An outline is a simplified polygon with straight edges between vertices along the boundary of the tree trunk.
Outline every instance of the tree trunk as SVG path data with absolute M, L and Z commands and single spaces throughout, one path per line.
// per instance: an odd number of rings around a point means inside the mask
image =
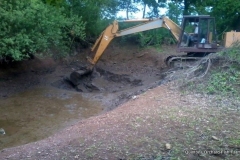
M 184 0 L 184 8 L 183 15 L 189 15 L 189 10 L 188 12 L 190 4 L 189 0 Z
M 129 9 L 131 4 L 131 0 L 128 0 L 127 4 L 126 15 L 127 19 L 129 19 Z
M 146 4 L 144 4 L 143 13 L 142 18 L 145 18 L 146 6 Z
M 234 29 L 239 32 L 240 30 L 240 16 L 238 16 L 237 19 L 234 24 Z

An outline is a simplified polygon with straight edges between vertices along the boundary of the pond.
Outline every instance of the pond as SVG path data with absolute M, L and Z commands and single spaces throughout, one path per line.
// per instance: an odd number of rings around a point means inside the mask
M 80 120 L 85 119 L 92 116 L 97 115 L 101 113 L 103 109 L 100 103 L 92 100 L 88 98 L 84 98 L 80 93 L 67 91 L 68 90 L 62 90 L 52 87 L 36 87 L 21 93 L 0 100 L 0 128 L 3 128 L 6 134 L 0 134 L 0 149 L 16 146 L 40 140 L 45 138 L 51 135 L 68 126 L 72 125 Z

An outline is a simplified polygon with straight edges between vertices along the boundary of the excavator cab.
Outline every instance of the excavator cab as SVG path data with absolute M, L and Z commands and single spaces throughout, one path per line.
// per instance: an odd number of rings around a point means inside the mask
M 203 56 L 209 53 L 217 52 L 218 50 L 217 42 L 217 38 L 215 26 L 215 18 L 208 16 L 210 15 L 205 15 L 195 16 L 189 15 L 191 16 L 185 16 L 183 17 L 182 26 L 181 25 L 182 30 L 178 43 L 178 49 L 176 49 L 180 52 L 190 53 L 195 54 L 199 56 Z

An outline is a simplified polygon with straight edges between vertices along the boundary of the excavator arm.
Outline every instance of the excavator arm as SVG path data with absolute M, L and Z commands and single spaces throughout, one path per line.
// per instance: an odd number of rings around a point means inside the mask
M 96 41 L 91 50 L 94 51 L 96 50 L 96 53 L 93 59 L 92 59 L 88 57 L 88 61 L 92 64 L 92 67 L 98 62 L 99 58 L 100 58 L 107 47 L 114 38 L 140 32 L 158 28 L 165 28 L 169 30 L 178 42 L 181 32 L 181 27 L 180 27 L 175 23 L 173 21 L 166 17 L 160 17 L 162 18 L 154 19 L 149 19 L 131 20 L 115 21 L 111 24 L 104 30 Z M 119 31 L 117 30 L 119 29 L 118 22 L 144 22 L 144 23 Z
M 80 81 L 82 76 L 88 74 L 92 72 L 94 67 L 104 52 L 107 47 L 114 38 L 148 30 L 159 28 L 164 28 L 168 29 L 179 43 L 178 51 L 187 53 L 187 55 L 173 56 L 169 56 L 165 61 L 168 66 L 174 65 L 175 63 L 179 66 L 177 63 L 180 62 L 182 67 L 182 60 L 195 60 L 199 59 L 209 53 L 214 53 L 220 50 L 222 48 L 217 47 L 216 40 L 216 34 L 214 34 L 215 38 L 214 37 L 215 41 L 213 41 L 213 34 L 215 31 L 215 27 L 214 18 L 207 15 L 192 16 L 183 16 L 182 28 L 175 23 L 171 20 L 166 17 L 162 17 L 157 19 L 147 19 L 133 20 L 115 21 L 104 30 L 99 37 L 92 48 L 92 49 L 95 52 L 94 59 L 88 58 L 92 65 L 88 66 L 86 69 L 82 70 L 74 71 L 70 76 L 70 80 L 72 84 L 77 85 Z M 197 38 L 196 42 L 191 35 L 187 33 L 188 28 L 194 23 L 198 23 L 200 28 L 199 29 L 200 33 L 198 33 Z M 140 24 L 123 30 L 119 30 L 118 22 L 144 22 Z M 228 40 L 226 37 L 226 41 Z M 182 36 L 182 38 L 179 37 Z

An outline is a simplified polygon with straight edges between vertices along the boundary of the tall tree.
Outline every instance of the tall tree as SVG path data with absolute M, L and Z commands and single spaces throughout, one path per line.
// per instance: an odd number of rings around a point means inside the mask
M 133 0 L 126 0 L 124 1 L 119 1 L 119 10 L 124 10 L 126 13 L 126 18 L 129 19 L 129 13 L 134 12 L 136 12 L 140 10 L 137 8 L 137 4 L 135 2 L 137 1 Z
M 183 15 L 190 15 L 194 9 L 194 7 L 195 7 L 197 2 L 199 1 L 197 0 L 172 0 L 172 2 L 179 3 L 183 3 L 184 7 L 183 5 Z
M 213 0 L 208 0 L 201 3 L 197 2 L 197 10 L 198 8 L 200 12 L 209 14 L 215 17 L 216 17 L 217 27 L 219 31 L 240 30 L 240 1 L 230 0 L 223 0 L 219 1 Z
M 82 20 L 86 22 L 86 32 L 88 36 L 93 35 L 98 35 L 99 33 L 103 28 L 99 23 L 104 19 L 113 18 L 117 12 L 118 2 L 117 0 L 68 0 L 66 3 L 66 7 L 70 16 L 73 15 L 77 15 L 82 17 Z
M 142 18 L 145 18 L 146 14 L 146 10 L 147 6 L 150 10 L 151 11 L 147 14 L 150 16 L 159 16 L 159 10 L 160 6 L 162 8 L 166 7 L 166 1 L 168 0 L 156 0 L 158 1 L 154 0 L 135 0 L 135 2 L 140 3 L 143 7 L 143 8 Z
M 169 2 L 168 5 L 168 10 L 166 14 L 169 18 L 178 24 L 179 24 L 179 18 L 182 17 L 182 7 L 181 3 L 171 2 Z

